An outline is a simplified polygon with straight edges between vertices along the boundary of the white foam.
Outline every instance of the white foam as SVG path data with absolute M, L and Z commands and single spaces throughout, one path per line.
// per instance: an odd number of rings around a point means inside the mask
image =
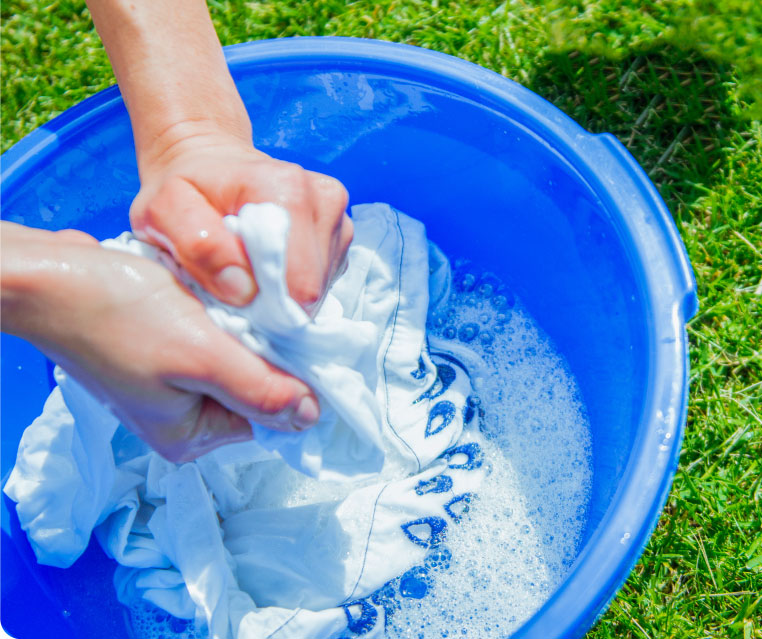
M 456 285 L 448 307 L 430 320 L 429 333 L 466 343 L 483 358 L 492 375 L 481 381 L 482 430 L 488 438 L 483 449 L 492 469 L 465 519 L 448 534 L 447 546 L 451 554 L 448 570 L 432 570 L 425 598 L 402 598 L 400 609 L 393 614 L 387 628 L 388 639 L 457 637 L 504 638 L 537 610 L 561 581 L 576 556 L 585 521 L 592 477 L 589 426 L 576 384 L 563 358 L 519 302 L 514 302 L 496 278 L 474 274 L 475 287 L 471 288 L 467 265 L 461 265 L 455 276 Z M 479 279 L 493 288 L 479 290 Z
M 463 261 L 456 264 L 453 290 L 448 306 L 429 319 L 429 334 L 466 345 L 482 357 L 491 376 L 476 381 L 482 405 L 481 428 L 485 435 L 484 454 L 492 469 L 459 525 L 450 527 L 445 548 L 434 550 L 436 560 L 410 581 L 396 579 L 392 606 L 387 601 L 387 639 L 418 639 L 472 637 L 503 639 L 539 608 L 561 581 L 576 556 L 585 521 L 592 477 L 589 426 L 576 384 L 565 361 L 529 314 L 495 276 L 477 272 Z M 268 481 L 269 489 L 257 492 L 257 506 L 293 506 L 318 500 L 339 499 L 358 486 L 311 481 L 280 463 Z M 129 610 L 136 639 L 201 639 L 191 624 L 177 620 L 139 600 Z M 389 465 L 383 473 L 394 472 Z

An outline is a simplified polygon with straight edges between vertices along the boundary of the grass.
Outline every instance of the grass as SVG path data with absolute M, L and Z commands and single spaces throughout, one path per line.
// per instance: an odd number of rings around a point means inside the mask
M 576 0 L 516 0 L 503 4 L 481 0 L 356 0 L 273 1 L 255 2 L 209 0 L 222 43 L 295 35 L 351 35 L 410 43 L 456 55 L 504 74 L 546 97 L 592 132 L 613 131 L 644 167 L 665 198 L 686 245 L 697 277 L 701 310 L 690 323 L 691 394 L 687 431 L 680 464 L 664 515 L 642 557 L 615 602 L 586 637 L 590 639 L 762 638 L 762 313 L 762 125 L 757 121 L 762 99 L 762 5 L 754 0 L 710 2 L 702 0 Z M 87 96 L 113 83 L 110 67 L 83 3 L 66 0 L 50 3 L 15 0 L 2 4 L 2 150 L 36 127 Z

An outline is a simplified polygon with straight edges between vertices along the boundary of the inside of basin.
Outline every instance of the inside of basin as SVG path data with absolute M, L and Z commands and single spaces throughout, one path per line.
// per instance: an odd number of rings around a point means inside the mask
M 630 258 L 620 236 L 621 226 L 568 159 L 539 136 L 521 113 L 502 113 L 444 89 L 385 73 L 343 67 L 329 72 L 284 66 L 235 71 L 236 80 L 251 115 L 257 146 L 272 155 L 339 178 L 348 188 L 352 203 L 385 201 L 425 223 L 429 236 L 450 256 L 466 256 L 510 285 L 566 359 L 580 389 L 590 419 L 593 451 L 593 487 L 582 545 L 595 533 L 616 491 L 635 442 L 645 391 L 647 345 L 647 311 Z M 101 239 L 117 235 L 128 227 L 127 209 L 139 186 L 128 118 L 121 103 L 114 102 L 86 127 L 69 129 L 43 152 L 28 159 L 21 178 L 3 194 L 3 219 L 46 228 L 79 228 Z M 38 413 L 50 389 L 50 364 L 28 344 L 3 336 L 2 470 L 4 478 L 12 466 L 20 433 Z M 108 563 L 92 549 L 70 572 L 36 567 L 25 557 L 46 595 L 75 615 L 77 608 L 83 613 L 98 596 L 98 591 L 80 584 L 90 569 L 107 581 Z M 4 532 L 19 535 L 4 509 Z M 91 607 L 88 618 L 75 623 L 94 624 Z

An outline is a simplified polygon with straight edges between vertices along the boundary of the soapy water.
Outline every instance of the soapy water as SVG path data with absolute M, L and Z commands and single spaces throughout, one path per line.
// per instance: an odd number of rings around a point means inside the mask
M 455 263 L 453 289 L 447 306 L 429 319 L 428 334 L 468 347 L 482 358 L 490 374 L 474 381 L 479 393 L 480 428 L 485 438 L 481 448 L 491 469 L 459 526 L 450 527 L 445 548 L 440 547 L 418 590 L 405 586 L 405 576 L 399 581 L 403 595 L 387 624 L 388 639 L 418 639 L 466 637 L 505 638 L 540 608 L 563 579 L 576 556 L 584 527 L 592 480 L 589 424 L 576 384 L 564 360 L 514 295 L 493 274 L 476 272 L 466 261 Z
M 384 610 L 387 639 L 433 639 L 462 637 L 505 638 L 540 608 L 563 579 L 576 557 L 584 527 L 592 479 L 589 424 L 573 377 L 564 360 L 521 303 L 494 274 L 478 271 L 467 260 L 454 263 L 451 293 L 446 305 L 429 316 L 427 328 L 432 344 L 442 344 L 456 352 L 466 348 L 482 358 L 485 372 L 472 381 L 479 394 L 469 400 L 469 409 L 477 418 L 484 440 L 481 447 L 489 471 L 475 496 L 451 506 L 451 515 L 460 525 L 450 527 L 445 543 L 431 549 L 424 562 L 391 581 L 367 599 Z M 312 481 L 281 464 L 272 491 L 258 492 L 259 498 L 270 505 L 292 506 L 330 498 L 341 499 L 359 486 Z M 136 600 L 129 609 L 135 639 L 205 639 L 192 622 L 175 618 L 144 600 Z M 341 638 L 362 635 L 362 609 L 346 611 L 354 622 Z M 383 475 L 394 474 L 394 465 L 386 465 Z

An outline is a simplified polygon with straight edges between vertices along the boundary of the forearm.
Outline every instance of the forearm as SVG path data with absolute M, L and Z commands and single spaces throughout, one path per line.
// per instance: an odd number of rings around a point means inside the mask
M 2 267 L 0 271 L 0 295 L 2 302 L 2 331 L 29 339 L 40 338 L 42 321 L 56 321 L 49 313 L 49 300 L 54 294 L 61 274 L 72 269 L 73 265 L 60 258 L 50 237 L 52 232 L 29 228 L 8 222 L 2 222 L 0 226 L 2 230 Z
M 204 0 L 87 0 L 97 30 L 105 46 L 130 115 L 134 132 L 139 169 L 142 174 L 153 166 L 167 160 L 165 156 L 190 136 L 224 134 L 250 142 L 251 132 L 248 116 L 228 70 Z

